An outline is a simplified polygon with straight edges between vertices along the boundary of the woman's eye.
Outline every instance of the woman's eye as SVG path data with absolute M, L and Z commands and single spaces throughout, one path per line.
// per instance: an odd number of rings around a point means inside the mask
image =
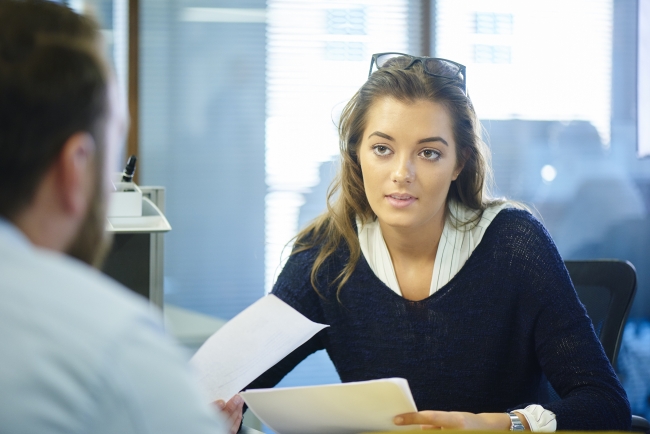
M 432 149 L 426 149 L 422 151 L 421 151 L 420 155 L 426 159 L 429 160 L 435 160 L 439 158 L 441 154 L 437 151 Z
M 386 155 L 387 155 L 390 153 L 390 149 L 386 146 L 382 145 L 377 145 L 373 147 L 373 149 L 374 153 L 381 156 Z

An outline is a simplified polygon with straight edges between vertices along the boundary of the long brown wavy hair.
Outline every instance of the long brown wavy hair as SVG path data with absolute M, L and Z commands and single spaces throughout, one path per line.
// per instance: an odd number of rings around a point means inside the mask
M 327 210 L 313 221 L 297 235 L 292 255 L 317 246 L 319 250 L 311 270 L 311 284 L 318 294 L 317 275 L 320 268 L 331 255 L 345 242 L 349 250 L 349 259 L 333 283 L 338 282 L 337 297 L 354 270 L 361 254 L 355 221 L 357 215 L 362 222 L 373 221 L 376 217 L 368 202 L 364 188 L 362 171 L 357 153 L 366 125 L 367 114 L 373 103 L 380 99 L 391 98 L 401 102 L 411 103 L 422 100 L 438 103 L 445 107 L 452 120 L 458 165 L 463 168 L 457 179 L 452 182 L 447 198 L 446 216 L 450 219 L 449 202 L 455 200 L 476 211 L 476 218 L 469 222 L 455 222 L 462 225 L 478 222 L 485 208 L 498 202 L 490 198 L 489 189 L 492 184 L 492 176 L 489 150 L 481 138 L 482 128 L 469 97 L 465 94 L 457 81 L 427 74 L 419 62 L 408 69 L 400 69 L 400 64 L 380 69 L 373 73 L 343 109 L 339 124 L 340 168 L 328 191 L 327 200 Z

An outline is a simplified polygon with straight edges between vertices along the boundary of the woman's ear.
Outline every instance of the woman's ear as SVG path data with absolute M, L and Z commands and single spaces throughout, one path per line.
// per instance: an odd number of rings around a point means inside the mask
M 457 162 L 456 167 L 453 173 L 452 181 L 456 181 L 456 180 L 464 168 L 464 167 L 470 156 L 470 149 L 466 149 L 461 152 L 461 158 L 459 158 Z
M 456 181 L 458 177 L 462 171 L 464 167 L 464 163 L 465 162 L 457 164 L 457 165 L 453 173 L 452 180 L 452 181 Z

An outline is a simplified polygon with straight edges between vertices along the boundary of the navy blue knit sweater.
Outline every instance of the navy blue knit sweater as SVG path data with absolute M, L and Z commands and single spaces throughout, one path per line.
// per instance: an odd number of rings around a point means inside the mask
M 350 253 L 342 246 L 322 267 L 318 277 L 322 299 L 311 286 L 309 275 L 317 249 L 291 255 L 272 292 L 313 321 L 330 325 L 252 383 L 249 387 L 271 387 L 313 351 L 326 349 L 343 382 L 399 377 L 407 379 L 418 409 L 478 412 L 502 412 L 541 402 L 540 378 L 544 373 L 562 400 L 542 404 L 557 415 L 557 430 L 582 429 L 629 430 L 631 415 L 626 395 L 603 351 L 584 308 L 578 299 L 562 260 L 552 240 L 541 224 L 525 210 L 505 209 L 497 215 L 468 261 L 450 282 L 425 300 L 411 301 L 399 296 L 379 280 L 362 257 L 350 279 L 341 290 L 339 303 L 336 297 L 336 285 L 328 286 L 340 272 Z

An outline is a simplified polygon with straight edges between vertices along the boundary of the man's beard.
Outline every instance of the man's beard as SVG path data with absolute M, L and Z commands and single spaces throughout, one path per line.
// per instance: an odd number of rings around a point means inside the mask
M 75 238 L 66 253 L 71 256 L 80 260 L 96 268 L 100 268 L 110 248 L 112 241 L 112 235 L 105 230 L 106 220 L 106 206 L 101 182 L 95 182 L 100 185 L 95 190 L 94 198 L 93 196 L 86 216 Z

